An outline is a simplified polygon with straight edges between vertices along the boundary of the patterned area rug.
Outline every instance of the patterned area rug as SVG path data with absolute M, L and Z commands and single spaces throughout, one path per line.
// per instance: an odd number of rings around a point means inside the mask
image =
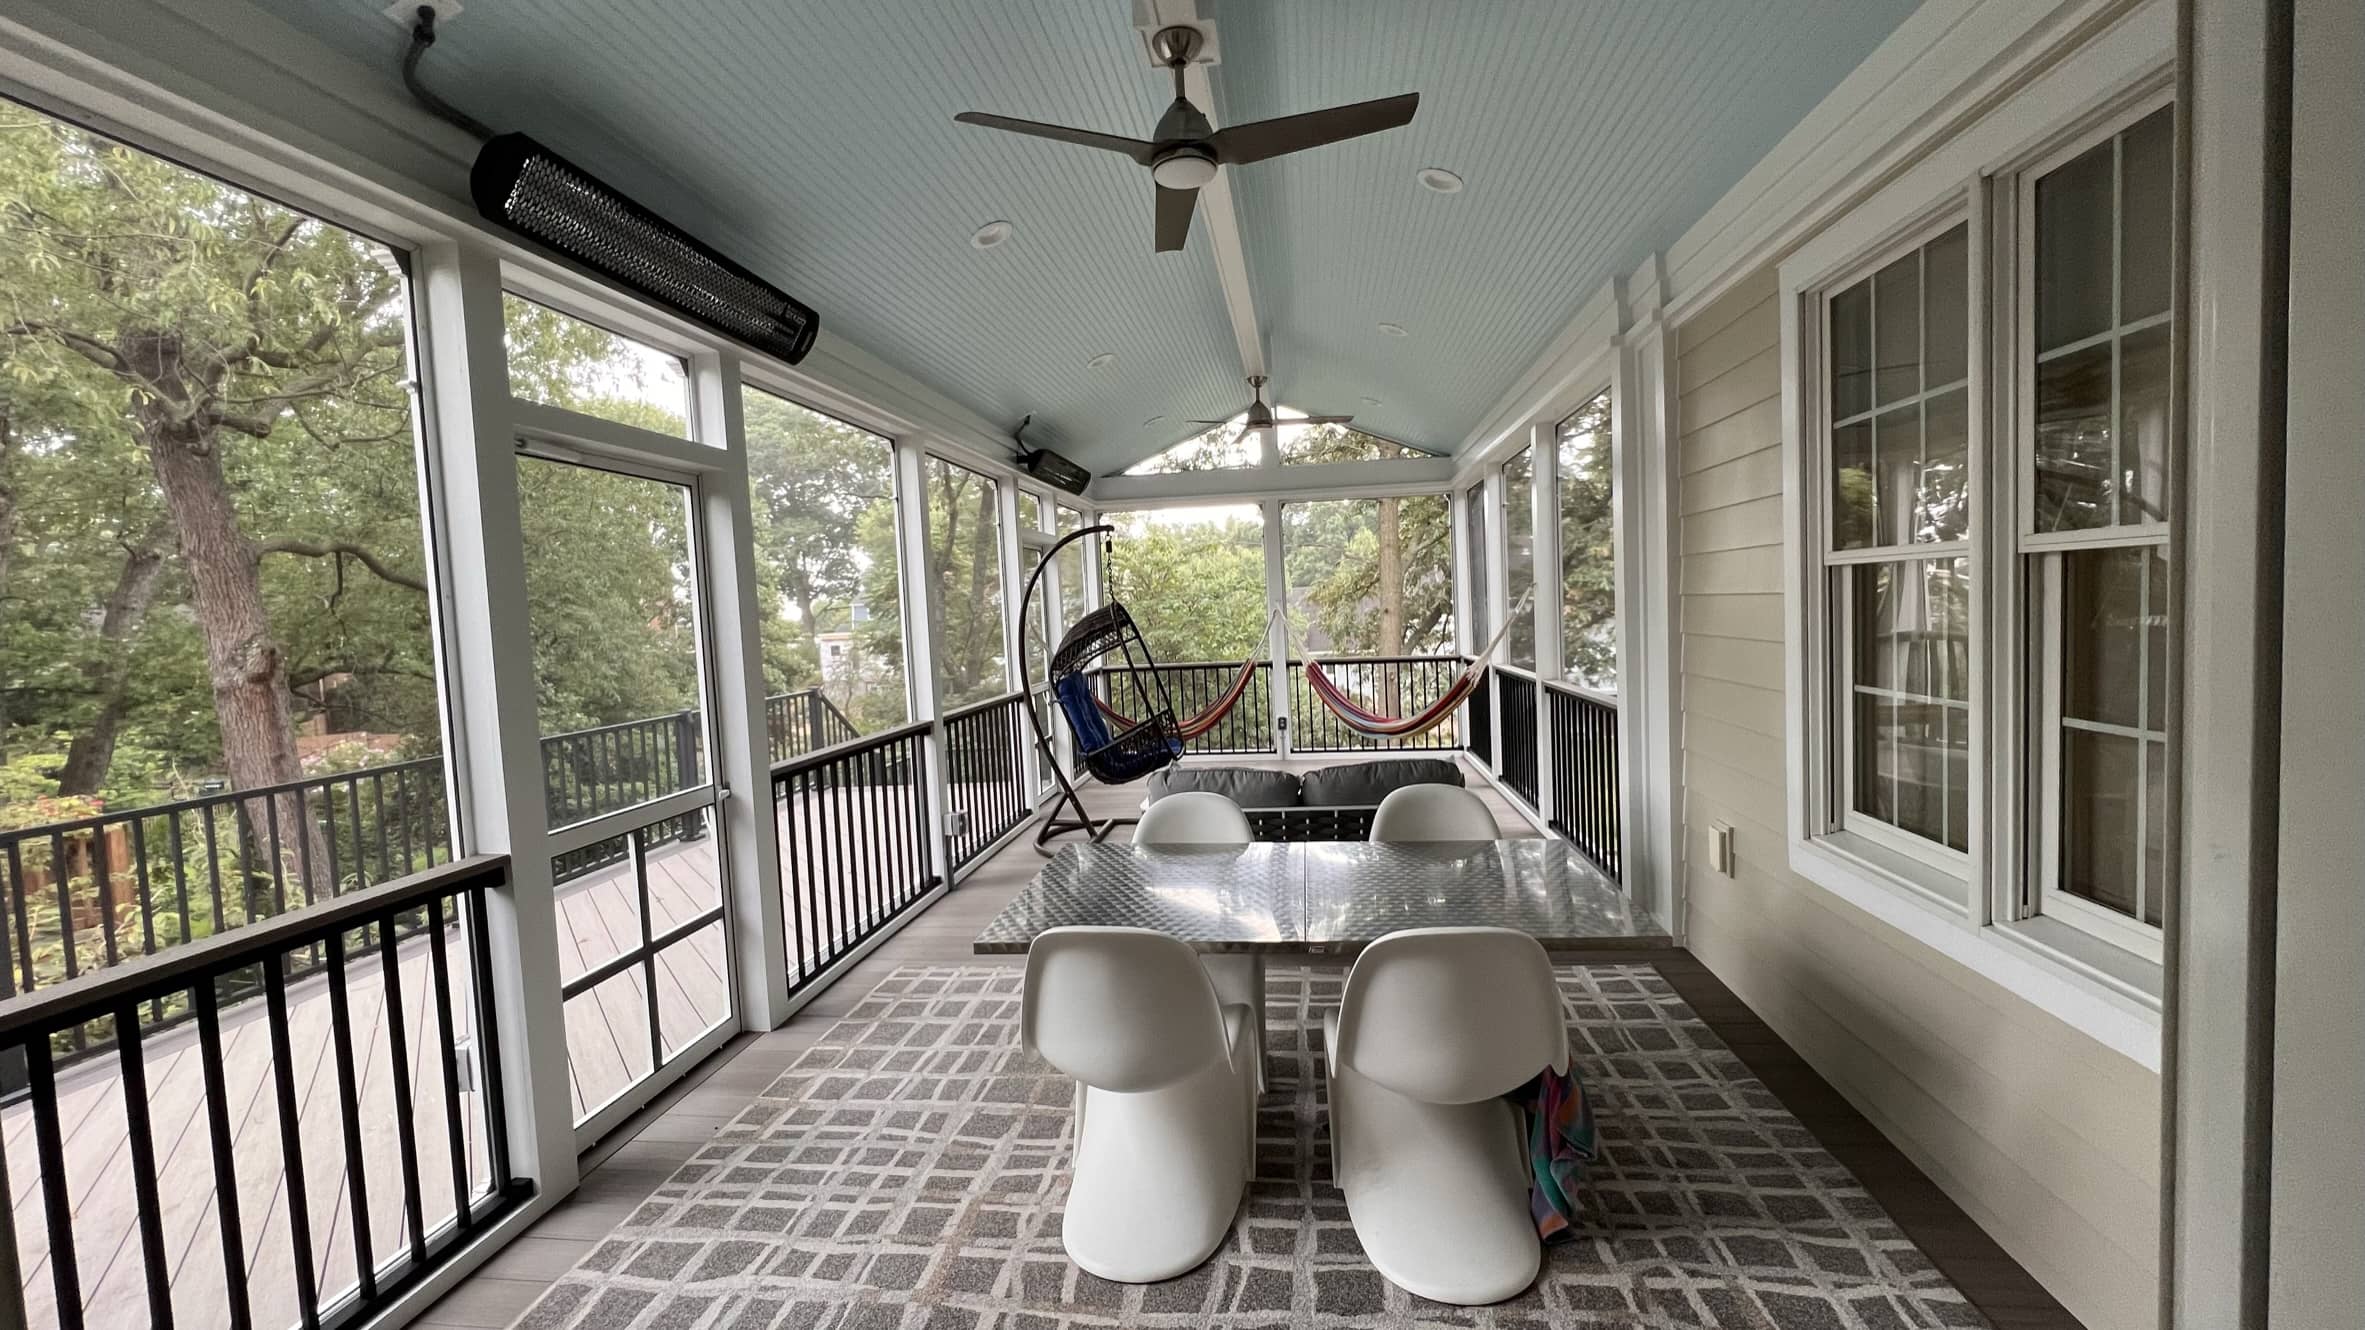
M 1877 1330 L 1986 1324 L 1856 1183 L 1647 965 L 1561 969 L 1579 1069 L 1596 1101 L 1601 1140 L 1588 1221 L 1578 1239 L 1551 1247 L 1537 1285 L 1509 1304 L 1468 1310 L 1419 1300 L 1390 1285 L 1366 1262 L 1330 1173 L 1318 1049 L 1321 1011 L 1339 1001 L 1340 972 L 1275 967 L 1268 975 L 1269 1088 L 1261 1118 L 1258 1175 L 1230 1240 L 1206 1266 L 1167 1284 L 1127 1287 L 1085 1275 L 1066 1261 L 1059 1241 L 1071 1084 L 1018 1048 L 1019 970 L 950 966 L 896 971 L 521 1319 L 528 1330 L 1054 1330 L 1069 1326 L 1212 1327 L 1726 1327 L 1751 1330 Z

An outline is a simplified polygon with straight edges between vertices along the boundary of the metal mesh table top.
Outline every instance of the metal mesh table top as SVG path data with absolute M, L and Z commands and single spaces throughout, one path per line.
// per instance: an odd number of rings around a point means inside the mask
M 1552 949 L 1664 947 L 1671 941 L 1620 889 L 1565 841 L 1526 839 L 1419 844 L 1348 842 L 1263 843 L 1237 847 L 1154 847 L 1082 844 L 1062 847 L 1038 877 L 992 920 L 973 945 L 978 954 L 1022 954 L 1037 934 L 1063 926 L 1139 927 L 1170 933 L 1204 952 L 1339 956 L 1401 928 L 1496 925 L 1528 932 Z

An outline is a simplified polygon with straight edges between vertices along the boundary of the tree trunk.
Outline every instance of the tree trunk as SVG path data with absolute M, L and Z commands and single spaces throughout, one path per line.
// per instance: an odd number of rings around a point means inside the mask
M 298 781 L 302 773 L 288 697 L 286 654 L 271 632 L 262 595 L 259 553 L 241 528 L 219 453 L 219 428 L 197 421 L 186 403 L 159 396 L 157 386 L 191 384 L 177 335 L 158 333 L 125 337 L 121 350 L 146 390 L 133 393 L 133 411 L 172 524 L 206 651 L 208 673 L 228 776 L 234 789 L 250 789 Z M 333 894 L 337 876 L 326 845 L 300 793 L 244 802 L 257 863 L 273 868 L 272 890 L 290 906 Z M 275 898 L 267 908 L 250 897 L 249 916 L 282 903 Z
M 1377 576 L 1380 613 L 1378 631 L 1378 655 L 1401 656 L 1405 649 L 1405 604 L 1402 565 L 1401 502 L 1398 498 L 1383 498 L 1378 501 L 1377 526 Z
M 153 600 L 163 566 L 164 531 L 156 531 L 129 547 L 116 583 L 103 607 L 98 631 L 102 654 L 93 671 L 98 688 L 99 707 L 90 724 L 72 739 L 57 783 L 60 796 L 95 795 L 103 788 L 127 712 L 130 671 L 129 640 L 137 633 Z
M 17 524 L 14 467 L 16 453 L 12 414 L 0 403 L 0 604 L 5 604 Z M 0 692 L 0 735 L 5 735 L 8 728 L 5 692 Z

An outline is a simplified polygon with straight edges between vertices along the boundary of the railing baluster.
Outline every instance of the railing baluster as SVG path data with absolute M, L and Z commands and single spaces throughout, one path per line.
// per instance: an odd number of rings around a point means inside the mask
M 425 1230 L 411 1089 L 407 1012 L 404 1004 L 395 913 L 389 912 L 378 917 L 379 947 L 384 980 L 392 1095 L 405 1217 L 414 1265 L 424 1265 L 426 1259 Z
M 471 928 L 471 959 L 475 982 L 480 1077 L 478 1083 L 487 1105 L 487 1153 L 496 1187 L 504 1186 L 510 1177 L 505 1097 L 498 1040 L 497 1004 L 492 967 L 486 944 L 488 911 L 484 891 L 475 891 L 468 894 L 467 903 Z
M 174 1322 L 171 1280 L 158 1186 L 145 1063 L 136 1002 L 125 1002 L 115 1009 L 115 1026 L 128 1151 L 146 1280 L 151 1328 L 155 1330 L 170 1330 Z
M 295 1083 L 283 954 L 275 951 L 263 958 L 262 964 L 285 1180 L 282 1190 L 286 1201 L 300 1324 L 307 1330 L 317 1330 L 320 1324 L 317 1277 L 314 1264 L 306 1171 L 304 1166 L 300 1106 Z
M 198 1026 L 209 1130 L 213 1158 L 216 1217 L 221 1247 L 228 1319 L 231 1330 L 251 1330 L 251 1316 L 236 1163 L 235 1137 L 231 1122 L 225 1074 L 218 999 L 213 975 L 201 975 L 190 992 Z
M 59 1330 L 81 1330 L 84 1320 L 73 1217 L 58 1109 L 54 1065 L 47 1033 L 37 1033 L 25 1043 L 29 1091 L 34 1121 L 37 1166 L 48 1231 L 48 1259 L 51 1266 Z
M 63 832 L 52 833 L 50 870 L 58 901 L 61 937 L 67 979 L 79 974 L 78 948 L 72 917 L 71 876 Z M 77 1043 L 81 1039 L 77 1029 Z
M 12 839 L 7 843 L 6 854 L 13 908 L 17 955 L 16 962 L 21 968 L 21 984 L 17 985 L 17 991 L 32 992 L 38 983 L 32 947 L 29 920 L 28 894 L 25 884 L 25 873 L 19 841 Z
M 444 1096 L 445 1121 L 455 1214 L 463 1232 L 475 1226 L 469 1173 L 467 1131 L 461 1101 L 460 1072 L 453 1006 L 456 994 L 451 980 L 443 896 L 437 895 L 427 901 L 431 979 L 437 1014 L 438 1052 Z
M 376 1277 L 367 1188 L 367 1170 L 361 1134 L 358 1088 L 350 1011 L 348 955 L 344 931 L 338 930 L 324 938 L 333 1054 L 346 1165 L 353 1249 L 361 1296 L 367 1300 L 376 1297 Z
M 344 783 L 347 799 L 353 845 L 351 859 L 356 886 L 366 885 L 369 879 L 366 868 L 365 849 L 358 789 L 361 778 L 357 775 L 348 778 Z M 341 880 L 332 878 L 332 892 L 341 889 Z

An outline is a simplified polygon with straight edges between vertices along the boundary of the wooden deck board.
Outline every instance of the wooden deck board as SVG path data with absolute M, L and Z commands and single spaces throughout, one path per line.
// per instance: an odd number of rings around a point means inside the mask
M 86 1318 L 93 1324 L 145 1322 L 146 1274 L 135 1212 L 118 1062 L 110 1052 L 60 1070 L 60 1120 Z M 151 1034 L 143 1047 L 169 1265 L 180 1324 L 226 1325 L 213 1156 L 197 1031 L 187 1024 Z M 259 995 L 223 1009 L 223 1070 L 234 1142 L 245 1264 L 258 1326 L 294 1323 L 294 1267 L 270 1034 Z M 299 1107 L 313 1267 L 324 1299 L 354 1284 L 353 1217 L 326 976 L 314 975 L 289 983 L 289 1044 Z M 409 1239 L 383 964 L 374 950 L 349 960 L 348 993 L 372 1252 L 380 1264 L 407 1247 Z M 425 939 L 413 938 L 398 953 L 408 1058 L 399 1073 L 408 1087 L 424 1222 L 430 1230 L 456 1212 L 430 951 Z M 7 1151 L 10 1199 L 30 1324 L 55 1324 L 55 1296 L 30 1107 L 20 1102 L 0 1112 L 0 1147 Z M 630 863 L 575 884 L 561 897 L 562 953 L 574 973 L 587 951 L 602 959 L 640 940 Z M 648 1067 L 646 1000 L 634 986 L 628 1001 L 612 993 L 593 1008 L 599 1029 L 579 1046 L 588 1066 L 577 1075 L 592 1103 L 606 1102 Z M 660 957 L 660 1000 L 669 1028 L 694 1038 L 729 1009 L 730 987 L 703 932 Z M 710 842 L 667 848 L 665 890 L 680 919 L 695 913 L 694 883 L 713 880 Z M 486 1163 L 475 1103 L 464 1105 L 462 1150 L 472 1191 L 485 1185 Z M 454 982 L 467 982 L 468 940 L 455 924 L 446 934 Z M 613 1025 L 637 1019 L 638 1060 L 623 1059 Z M 473 1038 L 471 1007 L 454 1005 L 455 1038 Z

